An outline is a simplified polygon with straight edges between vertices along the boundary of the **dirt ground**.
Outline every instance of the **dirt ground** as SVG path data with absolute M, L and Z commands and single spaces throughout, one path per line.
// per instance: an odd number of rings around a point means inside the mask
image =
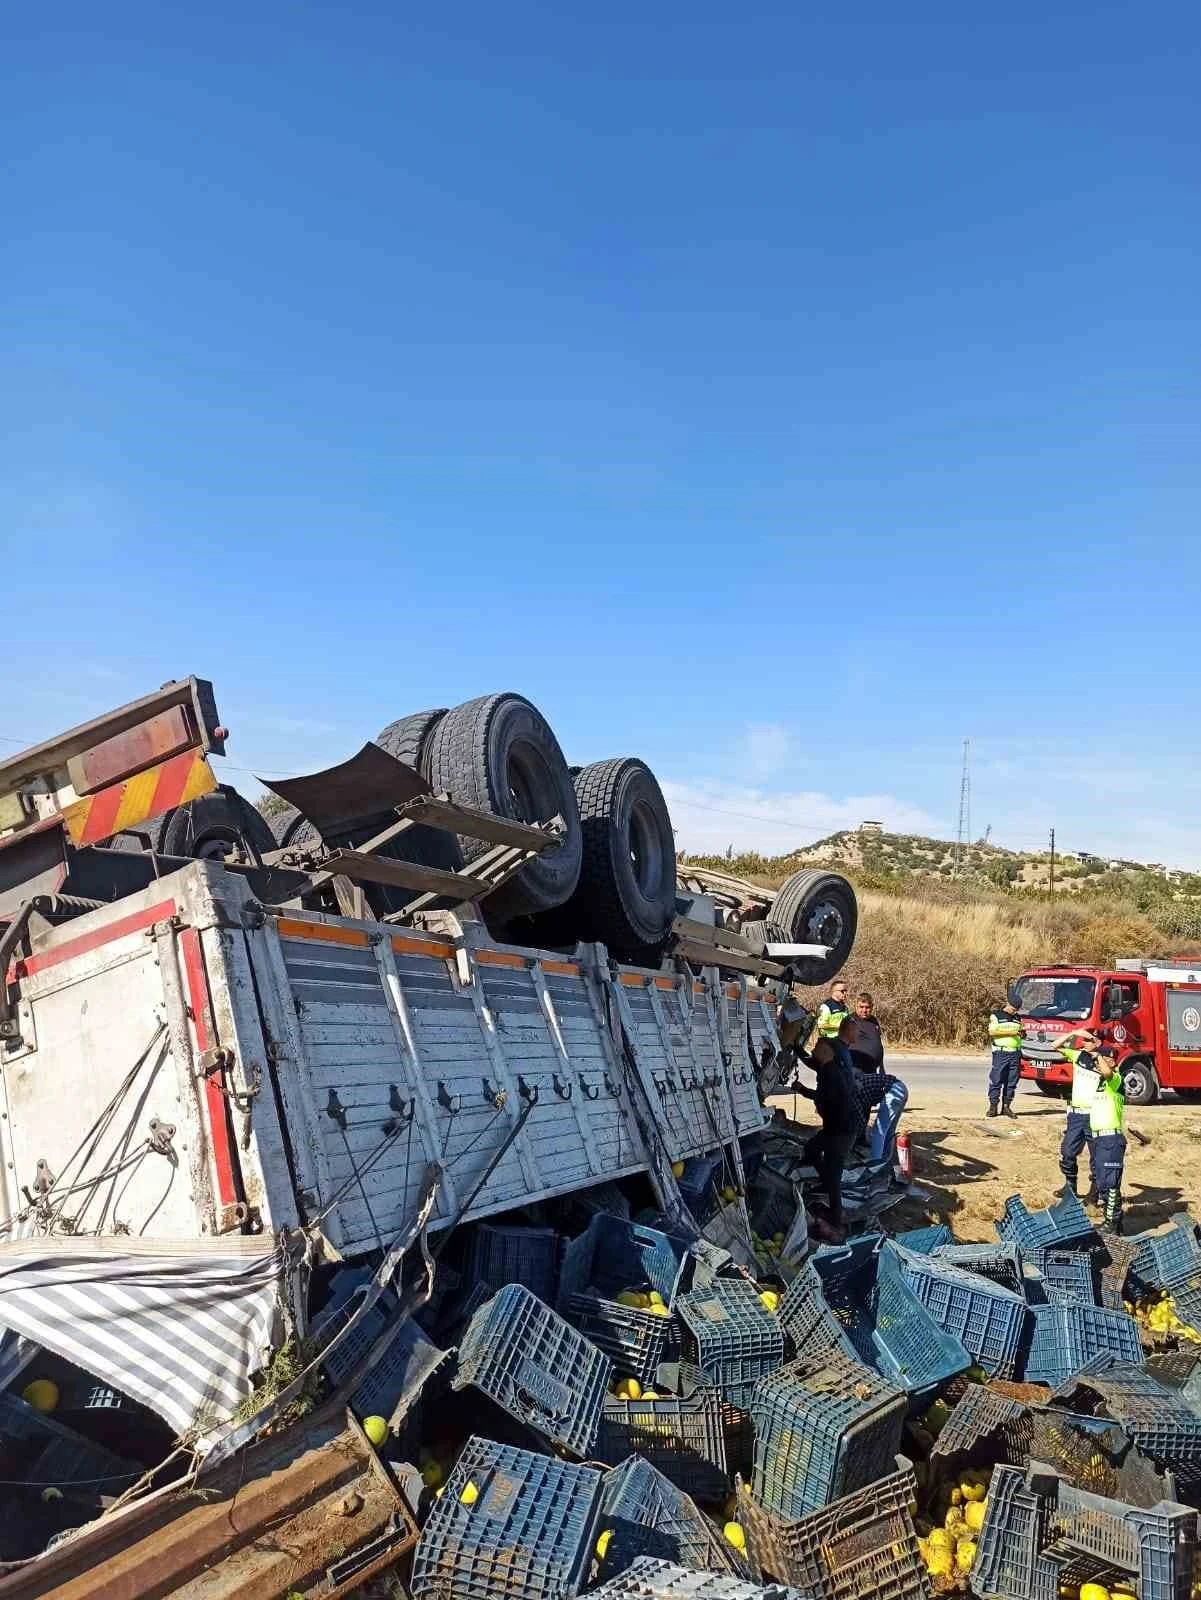
M 904 1199 L 885 1219 L 891 1231 L 932 1221 L 947 1221 L 959 1241 L 994 1240 L 994 1224 L 1008 1196 L 1019 1192 L 1031 1210 L 1051 1203 L 1062 1183 L 1056 1160 L 1066 1112 L 1063 1103 L 1029 1091 L 1018 1095 L 1016 1121 L 983 1119 L 979 1113 L 979 1091 L 922 1088 L 914 1090 L 901 1127 L 910 1134 L 914 1182 L 929 1195 L 927 1200 Z M 1135 1233 L 1167 1221 L 1174 1211 L 1188 1209 L 1201 1219 L 1201 1108 L 1168 1101 L 1149 1107 L 1126 1108 L 1127 1152 L 1123 1190 L 1125 1204 L 1124 1233 Z M 1141 1133 L 1148 1142 L 1142 1145 L 1131 1129 Z

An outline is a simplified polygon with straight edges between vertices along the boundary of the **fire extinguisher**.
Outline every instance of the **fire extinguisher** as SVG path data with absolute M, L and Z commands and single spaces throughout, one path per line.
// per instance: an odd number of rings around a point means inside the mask
M 896 1147 L 896 1164 L 898 1175 L 907 1181 L 912 1178 L 912 1159 L 910 1143 L 910 1137 L 908 1132 L 902 1132 L 897 1136 Z

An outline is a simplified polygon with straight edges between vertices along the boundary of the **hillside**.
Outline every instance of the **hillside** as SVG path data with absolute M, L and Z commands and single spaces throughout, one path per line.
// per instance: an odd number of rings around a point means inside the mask
M 812 863 L 841 864 L 840 870 L 855 869 L 877 874 L 900 873 L 949 879 L 954 875 L 1004 888 L 1047 890 L 1050 884 L 1051 859 L 1049 852 L 1019 852 L 981 841 L 965 846 L 957 875 L 955 871 L 955 846 L 953 842 L 862 828 L 839 832 L 795 852 L 788 858 L 798 865 Z M 1169 884 L 1176 894 L 1201 896 L 1201 876 L 1153 864 L 1069 852 L 1055 856 L 1055 883 L 1057 891 L 1074 894 L 1090 890 L 1121 894 L 1138 888 L 1141 879 L 1148 876 Z
M 934 863 L 940 842 L 882 836 L 902 848 L 887 855 L 852 858 L 855 835 L 838 835 L 809 850 L 784 857 L 689 858 L 774 888 L 801 865 L 826 865 L 847 875 L 855 885 L 862 915 L 856 945 L 844 974 L 853 992 L 865 988 L 873 994 L 888 1037 L 893 1043 L 936 1048 L 984 1045 L 984 1018 L 1012 977 L 1029 967 L 1056 961 L 1106 965 L 1117 957 L 1201 952 L 1201 903 L 1159 874 L 1137 867 L 1094 874 L 1053 898 L 1017 878 L 1002 889 L 977 870 L 954 881 Z M 980 857 L 1014 856 L 979 848 Z

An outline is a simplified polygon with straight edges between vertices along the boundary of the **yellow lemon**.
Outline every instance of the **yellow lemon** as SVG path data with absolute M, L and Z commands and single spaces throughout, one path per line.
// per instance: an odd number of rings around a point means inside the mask
M 972 1365 L 966 1370 L 965 1377 L 972 1382 L 981 1383 L 987 1382 L 987 1374 L 981 1366 L 977 1365 Z
M 461 1503 L 466 1506 L 472 1506 L 478 1501 L 480 1491 L 473 1481 L 469 1480 L 464 1486 L 459 1497 Z
M 740 1524 L 736 1521 L 726 1521 L 723 1530 L 724 1537 L 731 1546 L 740 1551 L 744 1551 L 746 1547 L 745 1534 Z
M 631 1289 L 626 1289 L 619 1292 L 616 1296 L 616 1303 L 631 1308 L 639 1308 L 642 1300 L 641 1294 Z
M 1089 1582 L 1081 1585 L 1080 1590 L 1080 1600 L 1110 1600 L 1110 1595 L 1108 1589 L 1099 1583 Z
M 958 1571 L 965 1573 L 970 1571 L 976 1555 L 977 1549 L 976 1542 L 969 1540 L 962 1540 L 956 1545 L 955 1562 Z
M 1124 1591 L 1116 1589 L 1111 1592 L 1111 1600 L 1135 1600 L 1135 1597 L 1128 1591 Z
M 605 1529 L 599 1536 L 596 1543 L 596 1555 L 599 1560 L 603 1561 L 605 1557 L 613 1536 L 613 1529 Z
M 731 1186 L 725 1186 L 721 1192 L 721 1199 L 728 1203 L 736 1199 L 737 1195 L 736 1189 Z
M 658 1392 L 651 1389 L 646 1389 L 641 1393 L 641 1398 L 648 1401 L 652 1400 L 656 1400 L 660 1398 Z
M 652 1289 L 648 1296 L 651 1306 L 664 1305 L 663 1295 L 656 1289 Z
M 965 1513 L 965 1520 L 967 1527 L 976 1533 L 980 1532 L 984 1524 L 986 1513 L 986 1508 L 983 1501 L 973 1501 L 966 1506 Z
M 683 1176 L 685 1171 L 685 1161 L 676 1161 L 672 1163 L 672 1174 L 677 1179 Z
M 657 1304 L 652 1303 L 648 1309 L 650 1314 L 662 1318 L 668 1318 L 671 1314 L 667 1306 L 661 1303 Z
M 952 1552 L 948 1549 L 932 1548 L 927 1565 L 932 1577 L 950 1577 L 953 1569 Z
M 982 1484 L 965 1481 L 959 1485 L 964 1499 L 969 1502 L 978 1501 L 983 1501 L 985 1494 L 985 1490 Z
M 388 1427 L 386 1419 L 379 1415 L 370 1415 L 363 1420 L 363 1430 L 370 1442 L 377 1447 L 382 1446 L 388 1436 Z
M 950 1552 L 955 1542 L 951 1534 L 944 1528 L 934 1527 L 928 1537 L 928 1544 L 931 1550 L 941 1550 Z
M 760 1302 L 768 1312 L 773 1314 L 778 1311 L 780 1297 L 776 1291 L 768 1289 L 763 1291 L 759 1295 Z
M 21 1391 L 21 1398 L 37 1412 L 48 1413 L 55 1410 L 59 1401 L 59 1389 L 55 1382 L 47 1378 L 36 1378 Z
M 961 1487 L 954 1487 L 950 1493 L 950 1499 L 952 1506 L 959 1506 L 963 1500 L 963 1491 Z
M 929 1407 L 922 1420 L 926 1428 L 936 1437 L 940 1433 L 950 1414 L 950 1410 L 945 1401 L 938 1399 Z
M 441 1467 L 437 1461 L 431 1460 L 421 1466 L 420 1473 L 423 1482 L 428 1488 L 437 1489 L 442 1483 L 444 1474 Z
M 627 1380 L 627 1389 L 628 1399 L 636 1400 L 642 1397 L 642 1390 L 640 1382 L 632 1377 Z

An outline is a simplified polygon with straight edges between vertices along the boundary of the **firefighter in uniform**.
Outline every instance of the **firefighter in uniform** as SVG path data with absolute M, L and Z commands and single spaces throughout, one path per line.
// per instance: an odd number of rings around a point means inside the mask
M 1126 1149 L 1124 1130 L 1124 1101 L 1123 1082 L 1111 1047 L 1102 1046 L 1096 1057 L 1099 1082 L 1090 1111 L 1093 1170 L 1105 1227 L 1116 1235 L 1121 1233 L 1122 1202 L 1121 1187 Z
M 1007 997 L 1002 1006 L 993 1010 L 989 1018 L 989 1036 L 992 1053 L 988 1090 L 988 1117 L 996 1117 L 1000 1113 L 1013 1118 L 1012 1102 L 1018 1085 L 1020 1069 L 1021 1026 L 1017 1006 Z
M 844 1019 L 850 1015 L 847 997 L 848 989 L 845 981 L 837 980 L 831 984 L 829 995 L 820 1004 L 817 1016 L 817 1030 L 820 1037 L 827 1039 L 833 1044 L 837 1042 L 840 1028 Z
M 1062 1175 L 1075 1193 L 1078 1186 L 1078 1167 L 1080 1152 L 1088 1146 L 1093 1190 L 1097 1188 L 1095 1163 L 1092 1146 L 1091 1111 L 1100 1082 L 1097 1053 L 1101 1041 L 1090 1030 L 1083 1028 L 1068 1033 L 1053 1042 L 1072 1067 L 1070 1099 L 1065 1128 L 1060 1147 L 1059 1164 Z

